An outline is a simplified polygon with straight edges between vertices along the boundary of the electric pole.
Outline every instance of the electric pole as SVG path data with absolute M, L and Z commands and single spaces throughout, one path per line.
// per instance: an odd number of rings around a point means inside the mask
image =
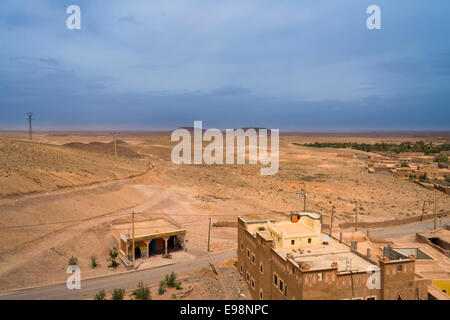
M 209 218 L 209 223 L 208 238 L 208 246 L 207 250 L 209 253 L 210 249 L 210 241 L 211 225 L 211 218 Z
M 329 232 L 329 236 L 332 237 L 332 229 L 333 225 L 334 211 L 335 206 L 333 205 L 332 204 L 331 215 L 330 228 Z
M 135 230 L 134 226 L 135 214 L 136 213 L 132 212 L 132 259 L 133 265 L 134 267 L 135 259 Z
M 358 231 L 358 210 L 357 203 L 355 200 L 355 231 Z
M 29 140 L 32 140 L 32 119 L 33 121 L 32 117 L 33 113 L 32 112 L 28 112 L 27 114 L 27 118 L 29 123 Z
M 424 212 L 425 208 L 426 200 L 424 200 L 423 203 L 422 213 L 421 217 L 421 221 L 423 221 Z
M 436 189 L 432 189 L 434 190 L 434 230 L 438 229 L 437 228 L 437 211 L 436 194 Z
M 303 183 L 303 188 L 300 193 L 302 195 L 303 195 L 304 208 L 303 212 L 306 212 L 306 183 Z

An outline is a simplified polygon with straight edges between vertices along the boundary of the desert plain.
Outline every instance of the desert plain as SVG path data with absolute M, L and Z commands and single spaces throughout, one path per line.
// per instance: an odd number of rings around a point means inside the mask
M 235 226 L 237 216 L 243 216 L 247 219 L 287 219 L 292 211 L 303 211 L 304 201 L 299 191 L 306 186 L 306 210 L 323 214 L 324 224 L 328 223 L 333 204 L 335 225 L 354 221 L 356 201 L 359 221 L 384 221 L 422 215 L 422 201 L 434 202 L 434 192 L 409 181 L 398 179 L 392 176 L 368 173 L 366 159 L 370 154 L 358 150 L 304 147 L 293 143 L 330 142 L 363 142 L 450 141 L 450 132 L 346 133 L 280 133 L 280 166 L 277 174 L 270 176 L 260 176 L 259 165 L 174 165 L 169 157 L 175 142 L 170 141 L 170 132 L 122 132 L 117 135 L 117 156 L 115 155 L 113 137 L 110 132 L 35 132 L 30 142 L 26 132 L 3 132 L 0 137 L 0 293 L 16 289 L 65 282 L 69 257 L 76 257 L 85 278 L 126 272 L 121 264 L 115 271 L 107 267 L 108 250 L 116 245 L 108 230 L 111 222 L 129 220 L 131 212 L 136 212 L 136 220 L 143 220 L 161 216 L 174 220 L 187 230 L 187 252 L 199 256 L 206 253 L 209 222 L 211 217 L 211 252 L 235 250 L 237 232 Z M 437 212 L 449 211 L 450 196 L 437 192 Z M 95 255 L 100 265 L 96 268 L 90 268 L 90 258 Z M 433 205 L 425 207 L 425 213 L 433 213 Z M 355 154 L 348 158 L 342 154 Z

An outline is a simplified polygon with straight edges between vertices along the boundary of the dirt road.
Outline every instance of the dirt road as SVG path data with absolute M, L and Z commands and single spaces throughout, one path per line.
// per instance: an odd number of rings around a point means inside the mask
M 418 232 L 428 232 L 433 231 L 434 227 L 434 220 L 430 220 L 420 223 L 404 225 L 390 228 L 376 230 L 376 229 L 371 230 L 371 235 L 373 236 L 386 238 L 400 236 L 408 234 L 414 234 Z M 440 219 L 437 219 L 437 227 L 439 228 L 441 224 L 443 225 L 450 223 L 450 217 L 444 217 L 441 222 Z
M 236 253 L 234 249 L 219 253 L 214 253 L 201 257 L 191 262 L 184 264 L 176 264 L 150 269 L 91 279 L 85 280 L 81 280 L 81 290 L 68 290 L 65 283 L 37 288 L 19 290 L 14 292 L 9 293 L 0 297 L 1 300 L 33 300 L 37 299 L 41 300 L 72 299 L 88 299 L 93 298 L 96 293 L 103 289 L 107 292 L 111 291 L 115 288 L 122 288 L 129 290 L 136 288 L 139 281 L 143 281 L 147 285 L 152 285 L 156 284 L 163 279 L 166 274 L 173 272 L 179 274 L 197 270 L 209 265 L 208 262 L 216 263 L 226 259 L 235 257 Z M 83 275 L 81 270 L 81 276 Z

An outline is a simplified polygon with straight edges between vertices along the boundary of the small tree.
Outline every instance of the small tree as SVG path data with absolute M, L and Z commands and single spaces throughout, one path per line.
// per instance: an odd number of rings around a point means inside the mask
M 146 285 L 145 287 L 142 281 L 138 283 L 138 288 L 134 290 L 133 295 L 139 300 L 151 300 L 151 297 L 150 290 Z
M 104 289 L 101 290 L 95 295 L 94 300 L 105 300 L 106 294 Z
M 123 300 L 125 292 L 126 291 L 122 288 L 115 288 L 112 293 L 112 300 Z
M 78 263 L 78 259 L 76 257 L 72 256 L 69 260 L 69 265 L 77 265 Z
M 92 268 L 96 268 L 98 265 L 98 264 L 96 260 L 96 256 L 94 255 L 92 256 L 91 257 L 91 266 Z
M 110 258 L 107 260 L 111 262 L 110 263 L 109 267 L 113 268 L 117 268 L 118 266 L 118 264 L 116 260 L 118 255 L 118 252 L 116 248 L 115 247 L 112 249 L 110 249 L 109 254 Z

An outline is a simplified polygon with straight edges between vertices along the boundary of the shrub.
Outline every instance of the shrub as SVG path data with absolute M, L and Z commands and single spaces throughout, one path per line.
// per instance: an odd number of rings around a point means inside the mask
M 165 290 L 165 281 L 163 280 L 161 280 L 159 284 L 158 293 L 160 295 L 164 294 Z
M 176 285 L 176 290 L 181 290 L 182 288 L 181 284 L 179 281 Z
M 123 300 L 125 292 L 126 291 L 122 288 L 115 288 L 112 293 L 112 300 Z
M 92 268 L 96 268 L 98 265 L 98 264 L 96 260 L 96 256 L 94 255 L 92 256 L 91 257 L 91 266 Z
M 165 281 L 167 285 L 167 286 L 172 288 L 176 286 L 176 275 L 173 271 L 169 276 L 168 273 L 165 277 Z
M 144 286 L 143 282 L 142 281 L 138 283 L 138 288 L 134 290 L 133 294 L 137 300 L 149 300 L 151 299 L 150 290 L 148 287 Z
M 118 255 L 118 252 L 116 248 L 115 247 L 112 249 L 110 249 L 109 254 L 110 258 L 107 260 L 111 262 L 110 263 L 109 267 L 113 268 L 117 268 L 118 266 L 118 264 L 116 260 Z
M 97 293 L 94 298 L 94 300 L 105 300 L 106 294 L 104 289 L 103 289 Z
M 448 162 L 448 156 L 444 154 L 440 154 L 436 155 L 433 161 L 439 163 L 444 163 Z
M 69 260 L 69 265 L 77 265 L 78 263 L 78 259 L 76 257 L 72 256 Z

